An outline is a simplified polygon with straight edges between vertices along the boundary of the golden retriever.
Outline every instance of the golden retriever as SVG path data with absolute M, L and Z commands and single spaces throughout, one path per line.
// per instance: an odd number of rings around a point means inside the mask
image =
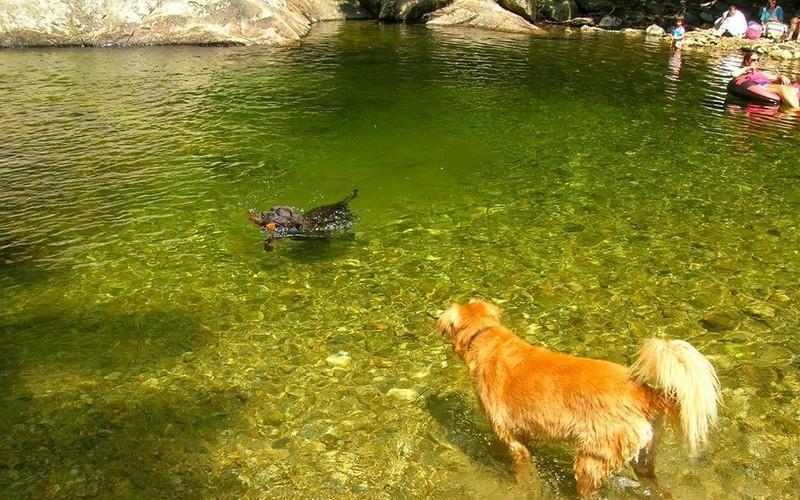
M 520 481 L 536 472 L 526 443 L 529 439 L 573 440 L 577 446 L 574 467 L 579 495 L 586 498 L 595 496 L 611 474 L 630 462 L 638 478 L 665 497 L 670 493 L 658 484 L 655 473 L 655 452 L 666 420 L 678 431 L 693 452 L 707 440 L 710 426 L 716 422 L 720 391 L 718 378 L 711 364 L 687 341 L 652 338 L 644 343 L 634 364 L 630 368 L 607 361 L 571 356 L 531 345 L 500 324 L 500 308 L 487 302 L 473 299 L 467 304 L 453 304 L 437 319 L 437 330 L 449 339 L 456 353 L 466 364 L 484 413 L 496 434 L 508 447 Z

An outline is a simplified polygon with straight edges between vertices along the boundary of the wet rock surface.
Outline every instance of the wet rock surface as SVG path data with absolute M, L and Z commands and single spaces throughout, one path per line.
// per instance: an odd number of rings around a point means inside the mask
M 800 59 L 800 43 L 792 41 L 776 41 L 765 38 L 753 40 L 742 38 L 723 37 L 715 36 L 710 29 L 698 29 L 687 32 L 682 43 L 682 48 L 703 49 L 714 52 L 756 52 L 775 59 Z M 672 36 L 666 33 L 663 37 L 665 42 L 672 42 Z
M 367 9 L 371 16 L 380 20 L 411 23 L 420 21 L 425 14 L 432 12 L 449 4 L 451 0 L 361 0 L 361 4 Z
M 72 45 L 89 46 L 171 44 L 190 44 L 283 45 L 297 43 L 309 30 L 313 23 L 323 20 L 367 17 L 367 13 L 357 2 L 348 0 L 175 0 L 168 1 L 150 0 L 117 1 L 112 0 L 25 0 L 0 4 L 0 46 Z
M 456 0 L 451 4 L 428 15 L 426 25 L 434 27 L 463 27 L 478 28 L 496 31 L 533 34 L 544 32 L 541 28 L 535 26 L 522 17 L 504 9 L 497 4 L 487 0 Z

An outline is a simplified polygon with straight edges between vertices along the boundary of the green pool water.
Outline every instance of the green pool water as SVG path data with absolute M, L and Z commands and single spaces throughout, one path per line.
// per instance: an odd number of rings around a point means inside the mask
M 800 483 L 800 364 L 798 285 L 800 281 L 800 168 L 796 114 L 751 108 L 725 98 L 726 73 L 741 62 L 735 54 L 672 53 L 666 45 L 618 34 L 586 35 L 557 32 L 539 38 L 352 22 L 318 25 L 302 46 L 284 49 L 184 47 L 116 49 L 7 50 L 0 53 L 0 486 L 9 498 L 517 498 L 510 459 L 480 415 L 465 369 L 433 328 L 433 319 L 450 301 L 479 296 L 500 304 L 507 324 L 531 342 L 570 353 L 628 363 L 642 340 L 656 334 L 689 340 L 708 356 L 720 374 L 724 399 L 720 422 L 703 454 L 691 459 L 671 432 L 659 451 L 659 475 L 677 498 L 794 498 Z M 282 241 L 273 254 L 262 251 L 262 234 L 244 217 L 247 209 L 283 204 L 306 208 L 338 200 L 355 188 L 361 192 L 351 206 L 358 216 L 356 239 L 317 243 Z M 551 498 L 575 497 L 570 445 L 533 444 Z M 647 498 L 623 469 L 603 491 L 607 498 Z

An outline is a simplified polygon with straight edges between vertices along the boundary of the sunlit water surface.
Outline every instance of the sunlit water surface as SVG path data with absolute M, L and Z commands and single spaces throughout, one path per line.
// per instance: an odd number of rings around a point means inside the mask
M 502 305 L 506 323 L 531 342 L 576 354 L 629 363 L 641 340 L 656 334 L 691 340 L 718 368 L 725 393 L 721 421 L 704 453 L 692 460 L 670 432 L 658 453 L 660 477 L 678 498 L 794 498 L 800 485 L 800 394 L 798 324 L 800 190 L 797 115 L 726 101 L 724 85 L 739 59 L 671 49 L 636 37 L 555 33 L 543 38 L 362 23 L 320 24 L 302 46 L 294 48 L 183 48 L 13 50 L 0 52 L 0 482 L 4 495 L 23 498 L 374 497 L 504 498 L 515 495 L 510 459 L 480 415 L 465 369 L 433 328 L 433 317 L 451 301 L 480 295 Z M 243 213 L 284 203 L 305 209 L 339 199 L 356 188 L 357 238 L 323 244 L 283 241 L 271 255 L 262 251 L 262 236 Z M 575 496 L 569 445 L 533 444 L 551 497 Z M 644 498 L 624 469 L 603 492 L 608 498 Z

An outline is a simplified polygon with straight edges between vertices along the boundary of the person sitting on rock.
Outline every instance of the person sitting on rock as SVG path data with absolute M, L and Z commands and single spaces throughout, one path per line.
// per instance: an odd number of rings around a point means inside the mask
M 787 26 L 783 23 L 784 15 L 782 8 L 777 4 L 777 0 L 769 0 L 766 6 L 762 8 L 759 17 L 766 37 L 781 41 L 785 36 L 787 32 Z
M 789 32 L 787 34 L 787 40 L 798 41 L 798 35 L 800 35 L 800 16 L 796 16 L 791 19 L 790 24 Z
M 782 102 L 792 108 L 800 108 L 800 89 L 792 84 L 788 77 L 780 74 L 780 71 L 774 73 L 762 71 L 759 65 L 759 57 L 758 53 L 749 53 L 744 56 L 743 64 L 741 68 L 732 72 L 734 78 L 747 74 L 747 79 L 764 88 L 765 91 L 771 92 L 780 96 Z
M 768 22 L 773 21 L 783 22 L 784 16 L 783 9 L 777 4 L 777 0 L 769 0 L 766 6 L 762 7 L 759 17 L 761 24 L 765 27 Z
M 714 23 L 715 29 L 711 32 L 717 36 L 722 36 L 743 37 L 747 29 L 747 21 L 745 16 L 735 5 L 731 4 L 728 10 Z

